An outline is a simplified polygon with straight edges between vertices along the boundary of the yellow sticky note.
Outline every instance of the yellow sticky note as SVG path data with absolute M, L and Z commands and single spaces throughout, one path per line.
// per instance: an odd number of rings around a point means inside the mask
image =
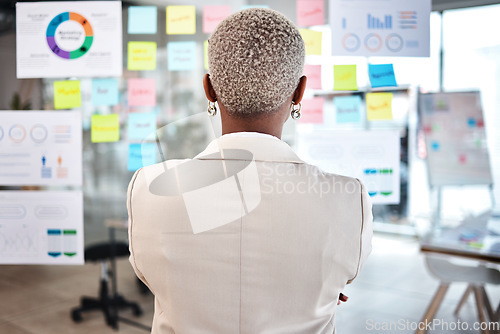
M 334 90 L 358 90 L 357 81 L 356 65 L 334 65 Z
M 208 41 L 205 41 L 204 44 L 204 67 L 207 71 L 209 69 L 208 60 Z
M 308 29 L 299 29 L 301 35 L 304 41 L 305 47 L 306 55 L 321 55 L 322 49 L 322 32 L 315 31 Z
M 195 34 L 196 30 L 196 15 L 195 6 L 185 5 L 178 5 L 174 6 L 166 6 L 166 34 Z
M 92 115 L 91 122 L 91 142 L 95 143 L 100 142 L 115 142 L 119 140 L 119 119 L 118 114 L 112 114 L 108 115 Z
M 76 80 L 69 80 L 65 81 L 54 81 L 54 105 L 55 109 L 68 109 L 81 106 L 81 99 L 80 82 Z
M 366 96 L 367 118 L 369 121 L 374 120 L 393 120 L 392 109 L 392 103 L 393 93 L 367 93 Z
M 128 42 L 128 70 L 156 70 L 156 52 L 157 46 L 156 42 Z

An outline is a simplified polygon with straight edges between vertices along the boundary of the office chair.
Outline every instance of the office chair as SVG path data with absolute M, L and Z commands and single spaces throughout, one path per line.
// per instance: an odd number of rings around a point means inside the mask
M 82 296 L 80 307 L 73 308 L 71 311 L 71 317 L 73 321 L 77 323 L 83 321 L 82 312 L 97 310 L 101 310 L 104 314 L 107 325 L 117 329 L 118 315 L 113 313 L 115 310 L 131 308 L 134 315 L 138 316 L 142 315 L 143 311 L 137 303 L 128 301 L 118 293 L 114 296 L 109 294 L 108 283 L 108 279 L 109 275 L 117 275 L 108 269 L 108 260 L 111 260 L 112 252 L 111 243 L 101 243 L 85 248 L 85 261 L 97 262 L 101 262 L 101 273 L 99 294 L 98 298 Z M 129 249 L 127 243 L 116 241 L 114 244 L 114 258 L 129 257 Z

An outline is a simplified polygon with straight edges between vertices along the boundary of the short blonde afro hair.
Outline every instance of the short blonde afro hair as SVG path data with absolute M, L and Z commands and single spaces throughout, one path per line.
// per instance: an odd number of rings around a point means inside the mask
M 250 8 L 233 14 L 222 21 L 217 27 L 209 39 L 208 46 L 208 54 L 209 72 L 212 85 L 218 98 L 226 108 L 228 115 L 241 118 L 260 115 L 275 111 L 291 96 L 297 87 L 303 71 L 305 55 L 305 46 L 302 38 L 296 26 L 282 14 L 273 10 L 262 8 Z

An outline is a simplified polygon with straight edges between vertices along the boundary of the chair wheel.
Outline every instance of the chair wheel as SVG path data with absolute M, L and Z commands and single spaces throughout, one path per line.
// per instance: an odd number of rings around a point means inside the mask
M 142 315 L 143 313 L 142 309 L 137 305 L 134 305 L 132 309 L 133 313 L 134 316 L 138 317 Z
M 77 323 L 81 322 L 83 320 L 81 314 L 78 310 L 72 310 L 71 313 L 71 317 L 74 322 Z

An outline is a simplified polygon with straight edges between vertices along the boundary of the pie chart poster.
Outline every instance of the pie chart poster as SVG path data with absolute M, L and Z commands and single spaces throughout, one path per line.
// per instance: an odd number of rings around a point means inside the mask
M 98 77 L 121 76 L 122 72 L 122 32 L 121 1 L 69 1 L 67 2 L 38 2 L 26 3 L 20 2 L 16 3 L 17 78 L 44 78 L 77 76 L 82 77 Z

